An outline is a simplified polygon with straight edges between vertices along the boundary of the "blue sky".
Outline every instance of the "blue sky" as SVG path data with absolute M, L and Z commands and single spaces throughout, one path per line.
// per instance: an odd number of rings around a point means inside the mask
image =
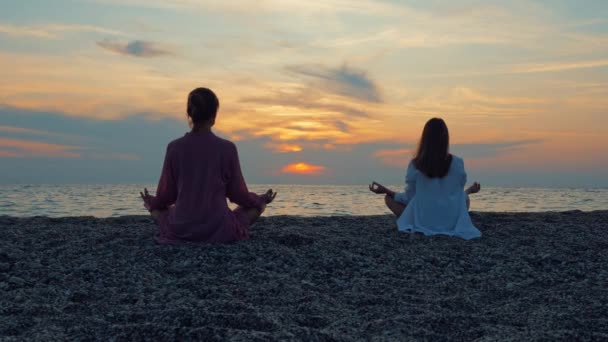
M 608 115 L 608 4 L 601 1 L 424 1 L 329 0 L 319 4 L 303 1 L 88 0 L 54 1 L 7 0 L 0 3 L 0 145 L 0 181 L 4 183 L 95 182 L 151 182 L 157 179 L 166 143 L 188 131 L 184 105 L 188 91 L 201 85 L 213 88 L 222 102 L 216 128 L 217 134 L 236 141 L 249 183 L 363 184 L 372 179 L 399 184 L 425 121 L 434 116 L 443 117 L 450 127 L 454 153 L 464 156 L 471 177 L 490 185 L 585 186 L 608 186 Z M 300 163 L 318 167 L 319 173 L 290 173 L 286 167 Z

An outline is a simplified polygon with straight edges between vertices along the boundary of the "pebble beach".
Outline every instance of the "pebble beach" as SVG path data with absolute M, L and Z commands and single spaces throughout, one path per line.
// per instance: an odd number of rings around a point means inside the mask
M 395 219 L 389 216 L 344 216 L 322 217 L 277 216 L 262 219 L 252 227 L 250 240 L 224 245 L 197 245 L 163 246 L 154 243 L 155 224 L 147 216 L 126 216 L 114 218 L 75 217 L 57 218 L 0 216 L 0 340 L 214 340 L 252 341 L 287 340 L 326 341 L 375 340 L 607 340 L 608 332 L 608 211 L 525 213 L 471 213 L 472 219 L 484 236 L 468 241 L 446 237 L 427 237 L 396 232 Z

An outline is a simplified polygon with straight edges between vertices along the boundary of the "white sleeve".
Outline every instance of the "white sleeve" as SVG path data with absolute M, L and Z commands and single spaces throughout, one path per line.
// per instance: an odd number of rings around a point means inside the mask
M 466 185 L 467 181 L 467 174 L 464 165 L 464 160 L 461 159 L 462 163 L 461 162 L 462 166 L 461 185 L 463 189 Z
M 405 181 L 406 185 L 405 186 L 404 192 L 396 192 L 394 197 L 395 201 L 405 205 L 413 198 L 416 192 L 416 180 L 417 170 L 411 161 L 406 172 Z

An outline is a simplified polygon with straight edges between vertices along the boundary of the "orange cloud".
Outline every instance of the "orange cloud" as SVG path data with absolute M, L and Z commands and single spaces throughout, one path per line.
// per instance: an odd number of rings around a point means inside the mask
M 6 157 L 15 158 L 22 156 L 17 153 L 10 151 L 0 150 L 0 158 L 2 157 Z
M 322 173 L 326 169 L 324 166 L 314 165 L 302 162 L 298 162 L 300 163 L 291 164 L 284 166 L 281 170 L 281 172 L 286 173 L 296 174 L 309 175 L 317 175 Z
M 0 125 L 0 132 L 19 133 L 35 135 L 39 135 L 52 137 L 73 138 L 80 138 L 80 136 L 53 132 L 35 129 L 24 128 L 20 127 Z
M 46 135 L 44 134 L 49 134 L 48 132 L 39 130 L 24 128 L 19 127 L 9 126 L 0 125 L 0 131 L 3 131 L 13 133 L 22 133 L 39 134 Z
M 299 152 L 303 151 L 303 149 L 300 145 L 292 144 L 276 144 L 270 143 L 265 146 L 276 152 L 283 153 L 295 152 Z
M 0 137 L 0 148 L 5 148 L 4 150 L 0 150 L 0 157 L 10 157 L 14 158 L 25 157 L 46 157 L 69 158 L 77 158 L 82 155 L 77 150 L 83 149 L 82 147 L 47 143 L 34 141 L 16 139 L 4 138 Z

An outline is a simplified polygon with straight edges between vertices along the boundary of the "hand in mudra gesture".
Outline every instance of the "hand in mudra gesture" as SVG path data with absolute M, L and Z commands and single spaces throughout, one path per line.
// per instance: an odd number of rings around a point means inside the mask
M 387 194 L 390 190 L 384 186 L 374 181 L 369 186 L 370 191 L 371 191 L 377 194 Z
M 271 189 L 268 189 L 266 193 L 261 196 L 265 201 L 266 204 L 270 204 L 273 201 L 277 194 L 277 192 L 275 192 Z
M 154 198 L 154 196 L 150 195 L 147 189 L 148 188 L 144 188 L 144 193 L 140 192 L 140 195 L 142 199 L 144 202 L 144 206 L 147 210 L 151 210 L 151 202 Z

